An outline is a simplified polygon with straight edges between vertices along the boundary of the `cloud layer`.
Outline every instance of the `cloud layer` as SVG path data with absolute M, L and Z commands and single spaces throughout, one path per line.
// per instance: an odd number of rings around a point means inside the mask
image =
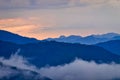
M 0 57 L 0 80 L 5 80 L 3 79 L 8 80 L 13 80 L 11 79 L 18 80 L 20 79 L 21 80 L 21 79 L 26 80 L 37 80 L 41 79 L 39 80 L 43 79 L 44 80 L 44 77 L 43 77 L 37 72 L 38 70 L 36 67 L 30 64 L 29 63 L 26 58 L 23 57 L 18 55 L 18 54 L 20 50 L 18 50 L 14 55 L 10 55 L 12 56 L 8 59 L 3 58 L 5 57 Z
M 31 71 L 34 71 L 41 74 L 43 76 L 45 76 L 54 80 L 109 80 L 120 79 L 120 64 L 110 63 L 112 64 L 98 64 L 93 61 L 92 62 L 88 62 L 83 60 L 77 59 L 74 61 L 72 63 L 63 65 L 55 66 L 44 67 L 40 69 L 36 66 L 35 65 L 31 65 L 27 60 L 27 59 L 19 55 L 18 56 L 19 51 L 18 49 L 18 52 L 15 53 L 15 55 L 10 55 L 12 56 L 8 59 L 6 59 L 2 57 L 0 59 L 0 63 L 2 62 L 4 65 L 8 65 L 5 67 L 3 67 L 0 65 L 0 73 L 4 73 L 2 74 L 0 74 L 0 78 L 7 77 L 9 78 L 10 77 L 15 75 L 19 73 L 19 71 L 14 70 L 8 67 L 7 66 L 11 66 L 15 67 L 19 69 Z
M 49 77 L 54 80 L 107 80 L 120 79 L 120 64 L 97 64 L 94 62 L 89 62 L 81 60 L 75 60 L 75 61 L 69 64 L 67 64 L 63 66 L 52 67 L 46 68 L 42 68 L 40 71 L 41 74 L 45 76 Z
M 120 0 L 98 0 L 100 1 L 96 0 L 0 0 L 0 8 L 46 8 L 55 7 L 53 8 L 59 7 L 63 7 L 78 6 L 83 6 L 94 5 L 98 4 L 96 5 L 102 4 L 103 6 L 103 4 L 111 6 L 119 6 L 120 2 Z
M 4 57 L 0 57 L 0 62 L 6 65 L 16 67 L 20 69 L 30 70 L 31 71 L 35 71 L 36 69 L 36 67 L 30 64 L 29 63 L 26 58 L 25 58 L 22 56 L 18 55 L 18 54 L 20 50 L 19 48 L 18 51 L 13 55 L 11 55 L 9 59 L 5 59 Z

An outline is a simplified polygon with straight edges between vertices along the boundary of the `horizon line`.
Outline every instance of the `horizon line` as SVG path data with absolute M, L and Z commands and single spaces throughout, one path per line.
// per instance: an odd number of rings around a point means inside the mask
M 114 32 L 110 32 L 102 33 L 90 34 L 83 36 L 77 34 L 65 35 L 62 34 L 56 37 L 49 37 L 41 39 L 39 39 L 35 37 L 25 36 L 18 33 L 15 33 L 11 31 L 0 29 L 0 31 L 4 31 L 9 32 L 9 33 L 18 35 L 22 37 L 31 38 L 33 38 L 39 40 L 44 40 L 50 38 L 59 38 L 63 36 L 66 37 L 73 36 L 77 36 L 81 37 L 85 38 L 83 37 L 94 36 L 99 36 L 107 34 L 116 34 L 120 35 L 120 33 Z

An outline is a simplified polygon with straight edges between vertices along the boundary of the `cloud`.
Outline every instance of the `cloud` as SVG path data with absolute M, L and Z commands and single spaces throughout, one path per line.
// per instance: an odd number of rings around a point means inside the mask
M 120 0 L 98 0 L 100 1 L 96 0 L 0 0 L 0 8 L 7 8 L 11 9 L 18 8 L 48 8 L 53 7 L 51 8 L 55 8 L 59 7 L 57 8 L 61 7 L 64 8 L 74 6 L 87 6 L 94 5 L 98 5 L 102 4 L 103 5 L 104 4 L 108 6 L 119 6 Z
M 80 3 L 83 4 L 89 4 L 87 5 L 94 4 L 100 4 L 105 3 L 109 0 L 98 0 L 100 1 L 96 0 L 90 0 L 92 1 L 88 0 L 80 0 Z
M 13 7 L 17 9 L 11 9 L 11 7 L 8 7 L 11 10 L 0 10 L 0 29 L 2 29 L 10 31 L 24 36 L 33 37 L 40 39 L 44 39 L 50 37 L 57 37 L 61 35 L 68 35 L 75 34 L 85 36 L 85 35 L 102 33 L 111 32 L 120 32 L 120 26 L 119 28 L 120 22 L 119 24 L 120 18 L 120 13 L 119 8 L 115 8 L 119 6 L 120 2 L 119 0 L 22 0 L 0 0 L 0 8 L 2 8 L 2 6 L 7 7 L 8 4 L 9 5 L 15 6 Z M 18 9 L 17 4 L 18 6 L 20 5 L 23 7 L 27 7 L 27 10 L 26 8 L 22 8 Z M 30 8 L 33 7 L 32 9 L 28 9 L 29 8 Z M 48 9 L 52 7 L 53 9 Z M 35 19 L 30 19 L 30 18 L 34 18 Z M 55 9 L 58 8 L 59 6 L 59 9 Z M 114 5 L 114 9 L 113 7 Z M 2 17 L 2 21 L 1 19 Z
M 45 76 L 49 77 L 54 80 L 107 80 L 120 79 L 120 64 L 98 64 L 94 62 L 89 62 L 81 60 L 77 60 L 79 59 L 76 60 L 73 62 L 69 64 L 66 64 L 62 66 L 53 67 L 43 68 L 40 70 L 40 73 Z
M 45 78 L 38 73 L 34 72 L 29 70 L 21 69 L 7 65 L 8 66 L 4 65 L 0 65 L 0 80 L 45 80 L 43 79 L 47 80 Z
M 10 8 L 8 9 L 17 8 L 21 8 L 30 7 L 30 0 L 0 0 L 0 8 L 3 9 Z
M 8 59 L 3 58 L 2 56 L 0 59 L 0 63 L 2 63 L 8 66 L 6 66 L 2 67 L 0 64 L 0 73 L 3 73 L 1 74 L 0 74 L 0 78 L 7 77 L 9 78 L 10 77 L 20 73 L 20 72 L 10 68 L 11 67 L 7 67 L 9 66 L 18 68 L 19 69 L 30 71 L 33 71 L 38 73 L 42 75 L 40 76 L 45 76 L 54 80 L 109 80 L 120 79 L 120 64 L 110 63 L 112 64 L 98 64 L 93 61 L 91 62 L 86 61 L 78 59 L 77 59 L 71 63 L 67 64 L 67 63 L 64 65 L 53 66 L 45 67 L 39 69 L 37 66 L 33 65 L 31 65 L 27 59 L 28 58 L 23 57 L 19 55 L 18 56 L 19 51 L 19 49 L 14 55 L 10 55 L 12 56 Z M 24 72 L 24 74 L 29 75 L 28 72 Z M 31 76 L 31 73 L 30 74 Z
M 6 59 L 3 57 L 0 58 L 0 62 L 4 64 L 5 65 L 16 67 L 20 69 L 24 69 L 22 70 L 26 69 L 24 70 L 36 71 L 36 67 L 30 64 L 29 63 L 26 58 L 25 58 L 22 56 L 21 56 L 17 54 L 21 51 L 20 50 L 19 48 L 18 51 L 12 55 L 11 55 L 9 59 Z
M 119 28 L 120 22 L 119 24 L 120 18 L 120 13 L 119 9 L 102 7 L 103 8 L 89 7 L 69 7 L 69 8 L 51 9 L 34 9 L 28 10 L 30 9 L 22 10 L 13 10 L 1 11 L 0 18 L 2 18 L 0 21 L 0 29 L 2 29 L 10 31 L 24 36 L 33 37 L 40 39 L 44 39 L 50 37 L 57 37 L 61 35 L 69 35 L 73 34 L 85 36 L 85 35 L 102 33 L 111 32 L 120 32 L 120 26 Z M 86 2 L 85 1 L 80 4 L 89 3 L 90 5 L 90 1 Z M 76 1 L 74 2 L 70 2 L 73 3 L 80 3 Z M 15 19 L 11 21 L 10 20 L 10 19 Z M 34 18 L 35 19 L 30 19 L 30 18 Z M 13 17 L 15 18 L 10 18 Z M 96 3 L 98 3 L 97 1 Z M 95 4 L 94 6 L 96 6 Z M 92 3 L 91 4 L 92 6 Z
M 60 6 L 67 5 L 67 2 L 68 4 L 69 0 L 19 0 L 21 1 L 17 0 L 0 0 L 0 8 L 6 9 L 5 8 L 11 9 L 20 8 L 48 8 L 53 6 L 56 7 Z
M 120 3 L 120 0 L 71 0 L 73 3 L 78 2 L 81 4 L 93 5 L 100 4 L 108 4 L 115 5 Z
M 5 78 L 3 77 L 10 78 L 8 77 L 13 76 L 18 73 L 17 71 L 13 70 L 9 67 L 5 66 L 1 66 L 0 64 L 0 79 Z
M 47 7 L 45 8 L 54 7 L 59 7 L 62 6 L 60 7 L 64 6 L 64 7 L 68 4 L 69 0 L 43 0 L 45 1 L 41 0 L 36 0 L 36 4 L 39 5 L 41 5 L 41 7 Z
M 39 73 L 37 74 L 37 68 L 34 66 L 30 64 L 29 63 L 26 58 L 23 57 L 19 55 L 18 54 L 20 50 L 19 48 L 18 50 L 14 55 L 10 55 L 12 56 L 8 59 L 3 58 L 5 57 L 0 57 L 0 79 L 4 80 L 2 79 L 8 79 L 9 80 L 9 77 L 11 80 L 12 76 L 14 78 L 18 78 L 16 79 L 22 78 L 23 79 L 24 77 L 24 80 L 28 80 L 32 78 L 32 79 L 37 80 L 40 78 L 42 78 Z M 36 74 L 34 74 L 35 72 Z
M 0 19 L 0 26 L 7 27 L 14 27 L 26 25 L 31 23 L 26 19 L 18 18 L 9 18 L 7 19 Z
M 39 39 L 43 37 L 38 35 L 42 35 L 42 30 L 45 28 L 50 27 L 47 25 L 51 24 L 46 22 L 45 24 L 45 19 L 44 21 L 41 17 L 40 19 L 35 17 L 27 17 L 25 18 L 12 18 L 0 19 L 0 29 L 5 30 L 18 34 L 23 35 L 21 36 L 35 37 L 37 38 L 40 37 Z

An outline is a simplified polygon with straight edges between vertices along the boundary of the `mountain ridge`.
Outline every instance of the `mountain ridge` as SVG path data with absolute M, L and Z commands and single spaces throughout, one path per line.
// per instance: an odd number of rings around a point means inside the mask
M 99 43 L 108 41 L 113 40 L 120 40 L 120 34 L 112 32 L 111 33 L 101 34 L 94 35 L 96 34 L 94 34 L 83 37 L 78 35 L 73 35 L 67 36 L 61 35 L 60 37 L 56 38 L 49 38 L 41 40 L 39 40 L 35 38 L 24 37 L 18 34 L 13 33 L 8 31 L 2 30 L 0 30 L 0 40 L 4 41 L 11 42 L 19 44 L 35 43 L 38 43 L 40 41 L 45 41 L 43 40 L 50 41 L 64 42 L 67 43 L 77 43 L 91 45 Z
M 32 43 L 36 43 L 40 41 L 34 38 L 23 37 L 23 36 L 7 31 L 3 30 L 0 30 L 0 40 L 4 41 L 11 42 L 19 44 L 23 44 Z
M 75 43 L 86 44 L 91 45 L 99 43 L 108 41 L 113 40 L 120 39 L 120 34 L 116 33 L 105 33 L 107 34 L 96 35 L 92 35 L 94 34 L 87 36 L 84 37 L 76 35 L 64 36 L 64 35 L 57 38 L 48 38 L 44 40 L 51 41 L 55 41 L 62 42 L 71 43 Z
M 103 48 L 109 51 L 118 55 L 120 55 L 120 40 L 112 40 L 110 41 L 109 41 L 101 43 L 96 44 L 96 46 L 98 46 Z
M 21 55 L 27 58 L 32 58 L 29 61 L 33 64 L 40 67 L 43 67 L 47 65 L 53 66 L 62 65 L 66 63 L 69 63 L 73 61 L 77 58 L 82 59 L 86 61 L 94 61 L 98 63 L 112 63 L 110 62 L 120 63 L 119 60 L 120 62 L 120 56 L 112 53 L 108 51 L 103 48 L 95 46 L 90 45 L 76 44 L 59 42 L 51 41 L 42 41 L 38 43 L 33 43 L 20 45 L 13 43 L 8 43 L 1 41 L 0 44 L 0 49 L 1 47 L 0 54 L 1 52 L 0 56 L 3 56 L 7 58 L 17 50 L 17 49 L 21 49 L 20 53 L 18 54 Z

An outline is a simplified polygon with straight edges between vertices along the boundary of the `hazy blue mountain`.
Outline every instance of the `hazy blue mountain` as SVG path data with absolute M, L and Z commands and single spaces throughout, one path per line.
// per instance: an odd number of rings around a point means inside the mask
M 80 41 L 79 40 L 83 38 L 80 36 L 72 35 L 67 37 L 63 35 L 58 38 L 49 38 L 44 40 L 51 41 L 63 42 L 74 43 L 79 43 Z
M 84 37 L 73 35 L 67 37 L 65 36 L 61 36 L 58 38 L 49 38 L 44 40 L 51 41 L 63 42 L 70 43 L 78 43 L 85 44 L 89 44 L 89 45 L 98 43 L 103 42 L 110 41 L 108 40 L 113 40 L 120 39 L 120 37 L 117 36 L 120 36 L 120 34 L 114 33 L 106 33 L 108 34 L 96 35 L 92 35 Z
M 115 40 L 120 40 L 120 36 L 116 36 L 112 38 Z
M 120 40 L 113 40 L 111 41 L 105 42 L 97 44 L 95 45 L 102 47 L 107 50 L 113 53 L 120 55 Z
M 18 50 L 16 49 L 21 49 L 20 53 L 19 54 L 27 58 L 30 58 L 29 62 L 35 65 L 40 67 L 48 65 L 53 66 L 61 65 L 67 63 L 69 63 L 73 61 L 77 58 L 84 59 L 82 60 L 90 61 L 92 60 L 98 63 L 109 63 L 115 61 L 113 62 L 120 63 L 120 56 L 119 56 L 115 54 L 110 53 L 112 52 L 107 51 L 104 49 L 100 47 L 89 45 L 90 46 L 86 45 L 77 44 L 65 43 L 52 41 L 48 42 L 50 41 L 42 41 L 38 43 L 34 43 L 21 45 L 0 41 L 0 56 L 3 56 L 7 58 L 11 55 L 9 54 L 15 53 L 13 52 Z
M 4 73 L 0 73 L 0 80 L 52 80 L 46 77 L 42 77 L 39 73 L 32 71 L 18 68 L 13 66 L 7 65 L 4 64 L 0 62 L 0 72 L 2 72 Z
M 101 62 L 108 63 L 114 61 L 114 62 L 119 63 L 120 59 L 120 56 L 117 55 L 112 53 L 113 52 L 108 51 L 103 48 L 97 46 L 87 45 L 77 44 L 73 44 L 76 39 L 76 42 L 80 40 L 81 41 L 87 44 L 90 44 L 94 42 L 96 43 L 100 41 L 98 40 L 107 40 L 104 38 L 95 38 L 94 35 L 89 36 L 85 37 L 77 36 L 72 35 L 66 38 L 64 35 L 59 38 L 64 41 L 66 39 L 66 41 L 70 40 L 70 43 L 59 42 L 53 41 L 48 41 L 42 40 L 44 41 L 38 41 L 38 40 L 25 37 L 20 36 L 16 34 L 11 33 L 6 31 L 1 30 L 0 33 L 1 38 L 0 39 L 0 56 L 5 56 L 3 57 L 9 58 L 11 54 L 13 54 L 18 50 L 16 49 L 21 49 L 20 53 L 19 54 L 26 57 L 31 58 L 33 59 L 30 59 L 30 62 L 40 67 L 47 65 L 55 66 L 58 65 L 72 62 L 76 58 L 80 58 L 84 60 L 90 61 L 93 60 L 99 63 L 103 63 Z M 115 37 L 117 36 L 112 36 Z M 29 44 L 24 44 L 27 43 Z
M 8 31 L 0 30 L 0 40 L 5 41 L 11 42 L 19 44 L 35 43 L 40 41 L 34 38 L 30 38 L 21 36 L 20 35 L 9 32 Z
M 98 35 L 93 35 L 94 37 L 99 38 L 112 38 L 118 36 L 120 36 L 120 34 L 116 33 L 108 33 L 104 34 Z
M 95 44 L 108 41 L 113 40 L 120 40 L 120 34 L 114 33 L 106 33 L 108 34 L 96 35 L 92 35 L 84 37 L 80 36 L 73 35 L 69 36 L 65 37 L 67 36 L 61 36 L 58 38 L 50 38 L 44 40 L 51 41 L 63 42 L 68 43 L 78 43 L 92 45 L 90 44 Z M 5 41 L 6 41 L 19 44 L 35 43 L 36 43 L 40 41 L 41 40 L 38 40 L 34 38 L 30 38 L 21 36 L 17 34 L 12 33 L 4 30 L 0 30 L 0 40 Z

